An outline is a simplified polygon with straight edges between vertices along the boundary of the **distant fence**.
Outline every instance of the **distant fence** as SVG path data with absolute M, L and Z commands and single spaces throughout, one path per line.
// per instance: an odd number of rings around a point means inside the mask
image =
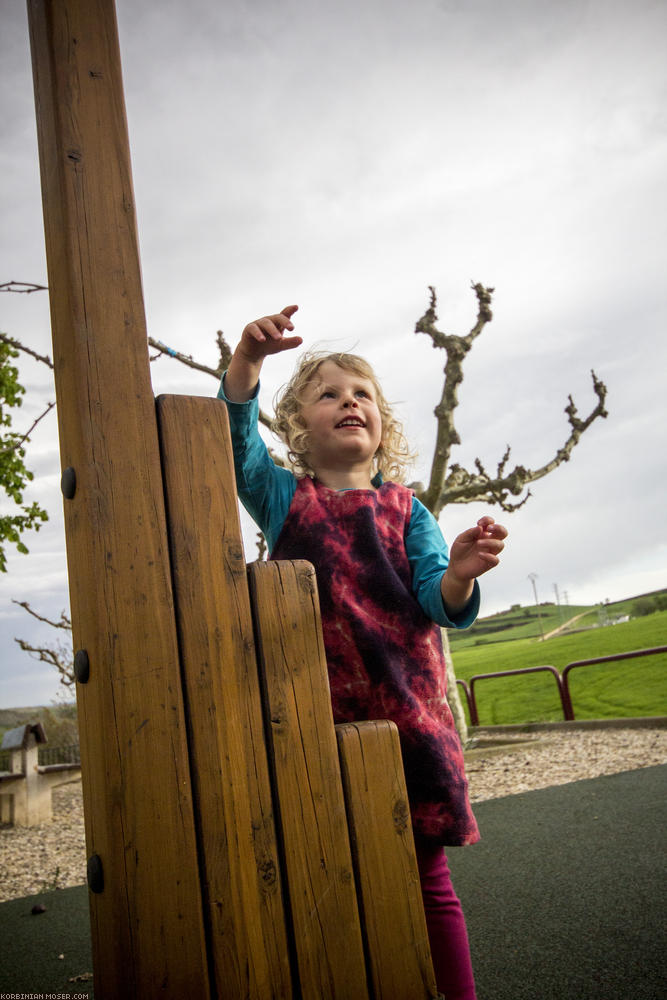
M 572 669 L 660 654 L 667 653 L 667 645 L 572 662 L 568 664 L 561 674 L 554 666 L 546 665 L 474 675 L 469 682 L 462 680 L 457 681 L 465 693 L 471 725 L 476 726 L 480 725 L 475 690 L 476 685 L 481 681 L 498 678 L 543 672 L 551 673 L 556 682 L 564 719 L 568 721 L 575 721 L 575 715 L 569 685 L 570 674 Z
M 79 743 L 66 746 L 54 747 L 38 746 L 38 762 L 39 766 L 63 764 L 80 764 L 81 760 Z M 4 772 L 9 771 L 11 761 L 12 751 L 8 750 L 0 750 L 0 772 Z
M 78 743 L 66 746 L 58 746 L 52 747 L 40 746 L 38 749 L 38 761 L 39 765 L 71 764 L 81 764 L 80 747 Z

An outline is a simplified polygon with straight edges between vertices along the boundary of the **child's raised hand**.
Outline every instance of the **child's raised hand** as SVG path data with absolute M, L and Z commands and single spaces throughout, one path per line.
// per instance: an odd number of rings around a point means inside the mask
M 297 347 L 302 343 L 302 338 L 297 336 L 286 337 L 284 332 L 294 330 L 291 318 L 298 308 L 295 304 L 286 307 L 279 313 L 268 315 L 246 325 L 242 333 L 241 339 L 234 351 L 224 378 L 224 392 L 229 401 L 241 403 L 249 400 L 255 392 L 263 362 L 267 356 Z
M 294 330 L 291 318 L 298 308 L 297 304 L 284 307 L 280 313 L 265 316 L 246 325 L 242 333 L 241 340 L 238 347 L 248 361 L 255 363 L 260 362 L 269 355 L 298 347 L 302 342 L 302 338 L 298 336 L 286 337 L 285 332 Z
M 486 516 L 480 519 L 475 526 L 457 536 L 450 549 L 449 572 L 460 581 L 472 580 L 498 565 L 500 554 L 504 547 L 504 541 L 508 533 L 505 527 L 496 523 L 492 517 Z

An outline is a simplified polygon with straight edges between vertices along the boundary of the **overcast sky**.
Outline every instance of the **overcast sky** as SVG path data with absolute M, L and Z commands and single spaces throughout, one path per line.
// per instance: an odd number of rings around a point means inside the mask
M 536 468 L 550 459 L 569 434 L 564 408 L 571 392 L 583 417 L 595 404 L 590 369 L 607 383 L 609 419 L 593 424 L 567 464 L 532 487 L 533 496 L 517 514 L 489 510 L 511 530 L 502 565 L 482 580 L 483 615 L 534 599 L 528 575 L 536 572 L 539 599 L 587 603 L 618 599 L 667 586 L 667 543 L 663 534 L 667 441 L 666 344 L 667 4 L 658 0 L 340 0 L 335 4 L 305 0 L 191 0 L 187 3 L 119 0 L 117 5 L 149 333 L 215 367 L 217 329 L 234 344 L 247 320 L 298 302 L 298 330 L 307 345 L 353 348 L 371 360 L 419 455 L 413 479 L 427 478 L 444 360 L 413 327 L 428 304 L 428 284 L 437 288 L 441 330 L 465 334 L 476 318 L 471 279 L 495 287 L 494 318 L 468 356 L 456 420 L 462 441 L 452 459 L 471 469 L 476 456 L 493 469 L 509 442 L 514 462 Z M 57 616 L 68 604 L 55 417 L 42 422 L 27 456 L 36 478 L 29 494 L 47 506 L 52 520 L 28 541 L 30 556 L 13 555 L 0 582 L 0 707 L 49 702 L 59 691 L 55 672 L 20 651 L 13 638 L 53 639 L 52 629 L 38 628 L 12 600 L 27 600 L 43 614 Z M 0 279 L 47 283 L 27 21 L 24 4 L 3 0 L 0 38 L 2 206 Z M 0 329 L 50 354 L 48 294 L 0 295 Z M 22 358 L 19 369 L 28 394 L 16 426 L 26 428 L 54 393 L 47 368 Z M 155 392 L 216 393 L 215 382 L 168 361 L 152 366 Z M 440 523 L 449 540 L 487 511 L 478 504 L 446 508 Z M 263 399 L 266 409 L 295 361 L 288 355 L 265 365 Z

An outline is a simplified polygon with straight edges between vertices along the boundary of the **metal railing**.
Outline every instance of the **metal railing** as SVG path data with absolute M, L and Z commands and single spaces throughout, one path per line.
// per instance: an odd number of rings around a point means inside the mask
M 65 764 L 81 764 L 79 743 L 74 745 L 49 747 L 40 746 L 38 752 L 38 762 L 40 766 L 46 765 Z
M 575 717 L 569 685 L 569 678 L 571 671 L 575 668 L 631 659 L 658 654 L 667 653 L 667 645 L 572 662 L 567 664 L 562 673 L 550 665 L 546 665 L 474 675 L 469 683 L 463 680 L 457 680 L 465 694 L 470 717 L 470 725 L 475 726 L 480 725 L 475 689 L 476 684 L 480 681 L 508 676 L 512 676 L 542 672 L 549 672 L 554 676 L 557 686 L 564 718 L 567 721 L 574 721 Z
M 667 653 L 667 646 L 660 646 L 651 648 L 589 659 L 570 662 L 564 669 L 562 675 L 564 691 L 571 705 L 571 698 L 569 688 L 569 676 L 571 671 L 575 668 L 624 660 L 659 654 Z

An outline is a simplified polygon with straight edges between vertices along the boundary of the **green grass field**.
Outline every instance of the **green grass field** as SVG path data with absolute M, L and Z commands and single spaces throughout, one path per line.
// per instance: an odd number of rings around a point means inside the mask
M 452 653 L 457 677 L 468 682 L 473 675 L 549 664 L 561 671 L 570 662 L 640 649 L 667 645 L 667 611 L 660 611 L 628 622 L 564 634 L 544 641 L 533 638 L 508 638 L 521 633 L 513 628 L 506 631 L 507 641 L 500 641 L 498 631 L 488 635 L 487 641 L 477 644 L 452 641 Z M 634 660 L 577 668 L 570 673 L 570 689 L 576 719 L 667 715 L 667 654 L 658 654 Z M 563 715 L 555 679 L 549 672 L 539 674 L 483 680 L 475 685 L 480 725 L 490 725 L 562 720 Z M 597 611 L 591 608 L 590 622 L 597 620 Z

